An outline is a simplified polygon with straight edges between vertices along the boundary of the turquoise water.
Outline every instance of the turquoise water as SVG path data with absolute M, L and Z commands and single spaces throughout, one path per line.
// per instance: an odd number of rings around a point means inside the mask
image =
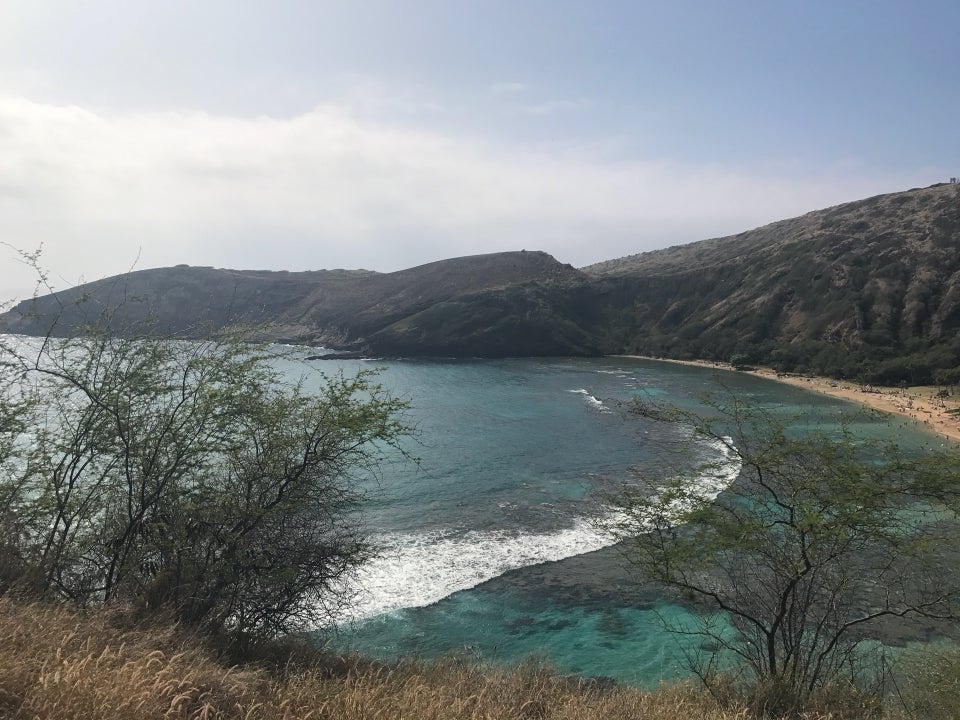
M 372 537 L 384 553 L 359 572 L 352 615 L 329 640 L 337 647 L 385 659 L 414 655 L 425 659 L 456 652 L 493 663 L 515 663 L 535 654 L 563 672 L 643 684 L 685 676 L 683 654 L 698 651 L 697 641 L 664 631 L 664 621 L 684 625 L 691 620 L 683 608 L 666 603 L 652 590 L 633 583 L 628 568 L 595 523 L 608 512 L 601 494 L 613 484 L 658 477 L 703 459 L 723 460 L 717 448 L 703 445 L 694 457 L 676 452 L 683 439 L 681 430 L 628 415 L 626 408 L 636 395 L 695 409 L 704 392 L 731 392 L 784 417 L 803 411 L 805 425 L 828 427 L 847 417 L 856 435 L 877 438 L 895 436 L 899 443 L 920 446 L 940 442 L 910 424 L 861 415 L 857 407 L 744 374 L 621 358 L 585 359 L 470 361 L 318 361 L 322 370 L 383 366 L 382 384 L 412 403 L 410 419 L 418 429 L 418 442 L 410 446 L 420 463 L 386 463 L 379 479 L 369 484 L 364 514 Z

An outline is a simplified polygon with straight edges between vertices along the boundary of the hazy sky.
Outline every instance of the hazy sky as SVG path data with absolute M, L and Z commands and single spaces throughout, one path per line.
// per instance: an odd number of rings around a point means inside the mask
M 257 269 L 365 268 L 388 271 L 452 256 L 512 249 L 541 249 L 575 265 L 735 232 L 840 202 L 939 182 L 960 173 L 960 3 L 956 0 L 677 0 L 645 1 L 483 0 L 262 0 L 1 0 L 0 5 L 0 240 L 29 252 L 43 244 L 43 261 L 57 287 L 137 268 L 183 263 Z M 0 298 L 30 294 L 32 281 L 11 250 L 0 246 Z

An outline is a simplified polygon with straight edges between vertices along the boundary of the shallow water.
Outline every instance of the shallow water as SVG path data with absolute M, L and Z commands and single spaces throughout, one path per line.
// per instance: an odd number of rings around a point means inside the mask
M 421 463 L 387 463 L 378 482 L 370 484 L 364 514 L 374 540 L 384 551 L 356 577 L 361 593 L 349 619 L 331 639 L 335 646 L 386 659 L 410 655 L 429 658 L 453 652 L 497 663 L 516 663 L 535 653 L 563 672 L 647 684 L 684 675 L 683 653 L 697 650 L 696 640 L 678 644 L 678 636 L 664 631 L 664 621 L 685 624 L 690 616 L 630 580 L 630 571 L 594 521 L 608 512 L 600 493 L 612 483 L 635 482 L 639 476 L 656 479 L 695 461 L 723 459 L 715 447 L 700 445 L 692 457 L 677 450 L 686 444 L 681 430 L 627 414 L 630 399 L 639 396 L 696 409 L 704 392 L 731 392 L 783 417 L 803 411 L 802 425 L 830 428 L 845 417 L 856 436 L 882 438 L 895 433 L 898 442 L 919 446 L 936 440 L 920 430 L 859 413 L 858 407 L 744 374 L 630 359 L 585 359 L 470 361 L 326 361 L 324 371 L 383 365 L 382 384 L 412 402 L 411 419 L 419 428 L 419 444 L 410 446 Z

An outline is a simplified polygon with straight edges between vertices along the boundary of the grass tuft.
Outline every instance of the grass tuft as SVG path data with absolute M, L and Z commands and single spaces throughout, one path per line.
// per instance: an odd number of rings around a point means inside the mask
M 533 660 L 512 670 L 485 668 L 454 657 L 431 663 L 406 661 L 390 666 L 352 658 L 331 658 L 286 644 L 296 661 L 284 663 L 273 657 L 268 662 L 228 667 L 197 638 L 169 625 L 139 625 L 121 612 L 83 612 L 60 606 L 22 604 L 0 597 L 0 718 L 49 720 L 85 718 L 112 719 L 259 720 L 569 720 L 743 720 L 754 717 L 745 706 L 720 706 L 710 696 L 686 683 L 669 684 L 652 691 L 580 681 L 556 674 Z M 807 715 L 807 720 L 824 720 L 832 714 Z

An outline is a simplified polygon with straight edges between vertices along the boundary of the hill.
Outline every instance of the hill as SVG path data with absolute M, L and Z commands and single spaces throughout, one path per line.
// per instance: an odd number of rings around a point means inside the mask
M 576 270 L 541 252 L 510 252 L 445 260 L 393 273 L 336 270 L 293 273 L 181 267 L 139 271 L 20 304 L 1 320 L 8 332 L 68 334 L 107 313 L 106 323 L 115 333 L 150 315 L 158 332 L 195 338 L 237 325 L 257 325 L 260 337 L 392 355 L 463 356 L 581 355 L 623 353 L 768 364 L 783 371 L 813 372 L 880 383 L 960 383 L 960 184 L 942 184 L 847 203 L 731 236 L 620 258 Z
M 766 363 L 785 370 L 810 370 L 835 376 L 860 377 L 876 382 L 960 381 L 960 189 L 958 184 L 944 184 L 848 203 L 731 236 L 614 260 L 583 268 L 620 300 L 609 305 L 608 329 L 621 349 L 676 358 L 737 359 L 745 363 Z
M 403 337 L 412 317 L 446 303 L 470 304 L 469 298 L 477 293 L 526 284 L 550 283 L 562 285 L 583 280 L 586 275 L 542 252 L 519 251 L 448 259 L 392 273 L 341 270 L 300 272 L 243 271 L 184 266 L 136 271 L 20 303 L 1 320 L 4 331 L 35 335 L 70 335 L 94 324 L 120 334 L 147 323 L 156 333 L 184 337 L 202 337 L 238 326 L 255 327 L 258 338 L 393 354 L 394 348 L 386 341 L 393 336 Z M 513 338 L 498 332 L 495 345 L 514 354 L 594 354 L 597 349 L 563 342 L 539 344 L 524 338 L 536 336 L 534 317 L 527 322 L 513 323 L 521 334 Z M 442 354 L 464 354 L 456 337 L 433 338 L 430 346 Z M 416 354 L 431 354 L 406 342 Z

